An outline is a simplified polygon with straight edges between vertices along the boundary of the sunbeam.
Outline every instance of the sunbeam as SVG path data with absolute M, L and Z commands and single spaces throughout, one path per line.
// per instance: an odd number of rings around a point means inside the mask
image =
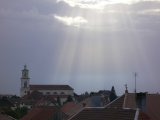
M 66 79 L 67 81 L 78 89 L 81 89 L 77 86 L 85 86 L 84 89 L 88 89 L 87 88 L 86 82 L 94 86 L 99 82 L 99 85 L 97 85 L 96 89 L 105 89 L 108 85 L 112 85 L 123 86 L 126 82 L 130 86 L 130 90 L 133 91 L 135 86 L 131 86 L 134 82 L 131 76 L 134 71 L 140 72 L 145 68 L 144 73 L 148 73 L 147 69 L 151 67 L 147 64 L 150 62 L 147 55 L 145 46 L 144 41 L 141 41 L 141 33 L 143 30 L 138 29 L 137 20 L 135 20 L 136 15 L 142 14 L 138 11 L 137 13 L 132 10 L 132 5 L 139 2 L 141 1 L 139 0 L 91 0 L 86 1 L 80 0 L 76 1 L 68 0 L 60 0 L 57 2 L 65 2 L 72 7 L 78 7 L 82 9 L 74 9 L 74 15 L 70 14 L 63 17 L 58 15 L 54 17 L 63 24 L 68 26 L 67 31 L 65 34 L 66 39 L 61 47 L 62 51 L 60 53 L 61 57 L 56 59 L 59 63 L 57 67 L 58 71 L 57 79 L 59 78 L 62 80 Z M 84 10 L 85 7 L 91 10 Z M 77 23 L 79 28 L 72 28 L 77 26 Z M 74 16 L 78 16 L 79 20 Z M 121 93 L 122 89 L 118 92 Z M 115 77 L 119 75 L 119 78 Z
M 1 79 L 3 84 L 0 88 L 0 91 L 6 90 L 6 88 L 12 88 L 16 91 L 19 82 L 17 78 L 19 70 L 14 69 L 24 64 L 28 65 L 31 72 L 31 83 L 60 84 L 68 84 L 72 86 L 78 94 L 87 91 L 93 91 L 105 89 L 110 89 L 112 85 L 114 85 L 118 94 L 124 93 L 124 84 L 128 84 L 128 90 L 132 92 L 134 91 L 134 85 L 133 72 L 138 72 L 137 83 L 137 91 L 153 91 L 157 92 L 159 88 L 160 54 L 159 55 L 160 47 L 159 35 L 160 27 L 160 0 L 44 0 L 31 0 L 27 1 L 21 0 L 7 1 L 9 0 L 2 0 L 6 2 L 0 2 L 0 52 L 1 58 L 0 63 L 1 67 L 0 69 L 2 77 Z M 8 73 L 12 73 L 9 77 Z M 143 83 L 147 84 L 144 87 Z M 11 84 L 15 87 L 10 87 Z

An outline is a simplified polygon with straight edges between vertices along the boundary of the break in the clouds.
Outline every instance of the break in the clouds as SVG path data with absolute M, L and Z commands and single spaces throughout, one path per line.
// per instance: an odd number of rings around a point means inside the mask
M 76 7 L 77 6 L 81 8 L 97 9 L 103 9 L 105 5 L 109 3 L 108 1 L 104 0 L 57 0 L 57 2 L 64 2 L 71 6 L 72 7 Z
M 160 15 L 160 9 L 156 8 L 158 9 L 153 9 L 143 10 L 139 12 L 139 14 L 148 15 Z
M 66 25 L 71 26 L 80 27 L 82 25 L 86 24 L 88 21 L 82 17 L 79 16 L 75 17 L 62 16 L 54 15 L 54 18 Z
M 140 2 L 149 1 L 160 1 L 158 0 L 57 0 L 57 2 L 64 2 L 68 4 L 69 6 L 74 7 L 84 8 L 91 9 L 97 9 L 102 10 L 104 9 L 106 5 L 117 4 L 128 4 L 128 5 Z

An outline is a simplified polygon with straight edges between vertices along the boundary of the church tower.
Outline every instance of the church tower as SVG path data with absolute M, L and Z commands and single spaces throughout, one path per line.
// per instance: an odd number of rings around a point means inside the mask
M 23 96 L 28 94 L 29 92 L 29 79 L 30 81 L 29 74 L 29 70 L 28 70 L 26 65 L 24 65 L 24 69 L 22 71 L 21 83 L 20 96 L 23 97 Z

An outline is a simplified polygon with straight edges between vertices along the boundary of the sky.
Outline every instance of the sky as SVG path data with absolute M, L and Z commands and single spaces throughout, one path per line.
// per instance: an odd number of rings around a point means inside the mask
M 160 0 L 0 0 L 0 94 L 15 94 L 19 95 L 20 87 L 21 70 L 26 63 L 29 70 L 30 84 L 67 84 L 74 88 L 74 90 L 78 95 L 86 91 L 110 90 L 113 85 L 118 95 L 123 94 L 125 89 L 124 85 L 127 84 L 129 92 L 134 92 L 134 72 L 137 72 L 137 92 L 144 92 L 155 93 L 160 92 L 160 46 Z

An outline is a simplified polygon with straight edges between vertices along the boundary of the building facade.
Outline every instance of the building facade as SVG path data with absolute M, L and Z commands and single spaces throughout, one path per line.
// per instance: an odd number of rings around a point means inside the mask
M 21 85 L 20 92 L 20 96 L 22 97 L 26 95 L 30 94 L 35 91 L 37 91 L 41 93 L 45 96 L 45 95 L 57 97 L 58 96 L 60 97 L 62 102 L 64 102 L 66 100 L 68 96 L 73 96 L 74 94 L 73 88 L 72 88 L 68 85 L 32 85 L 30 84 L 29 71 L 27 68 L 27 67 L 25 64 L 23 71 L 22 69 Z

